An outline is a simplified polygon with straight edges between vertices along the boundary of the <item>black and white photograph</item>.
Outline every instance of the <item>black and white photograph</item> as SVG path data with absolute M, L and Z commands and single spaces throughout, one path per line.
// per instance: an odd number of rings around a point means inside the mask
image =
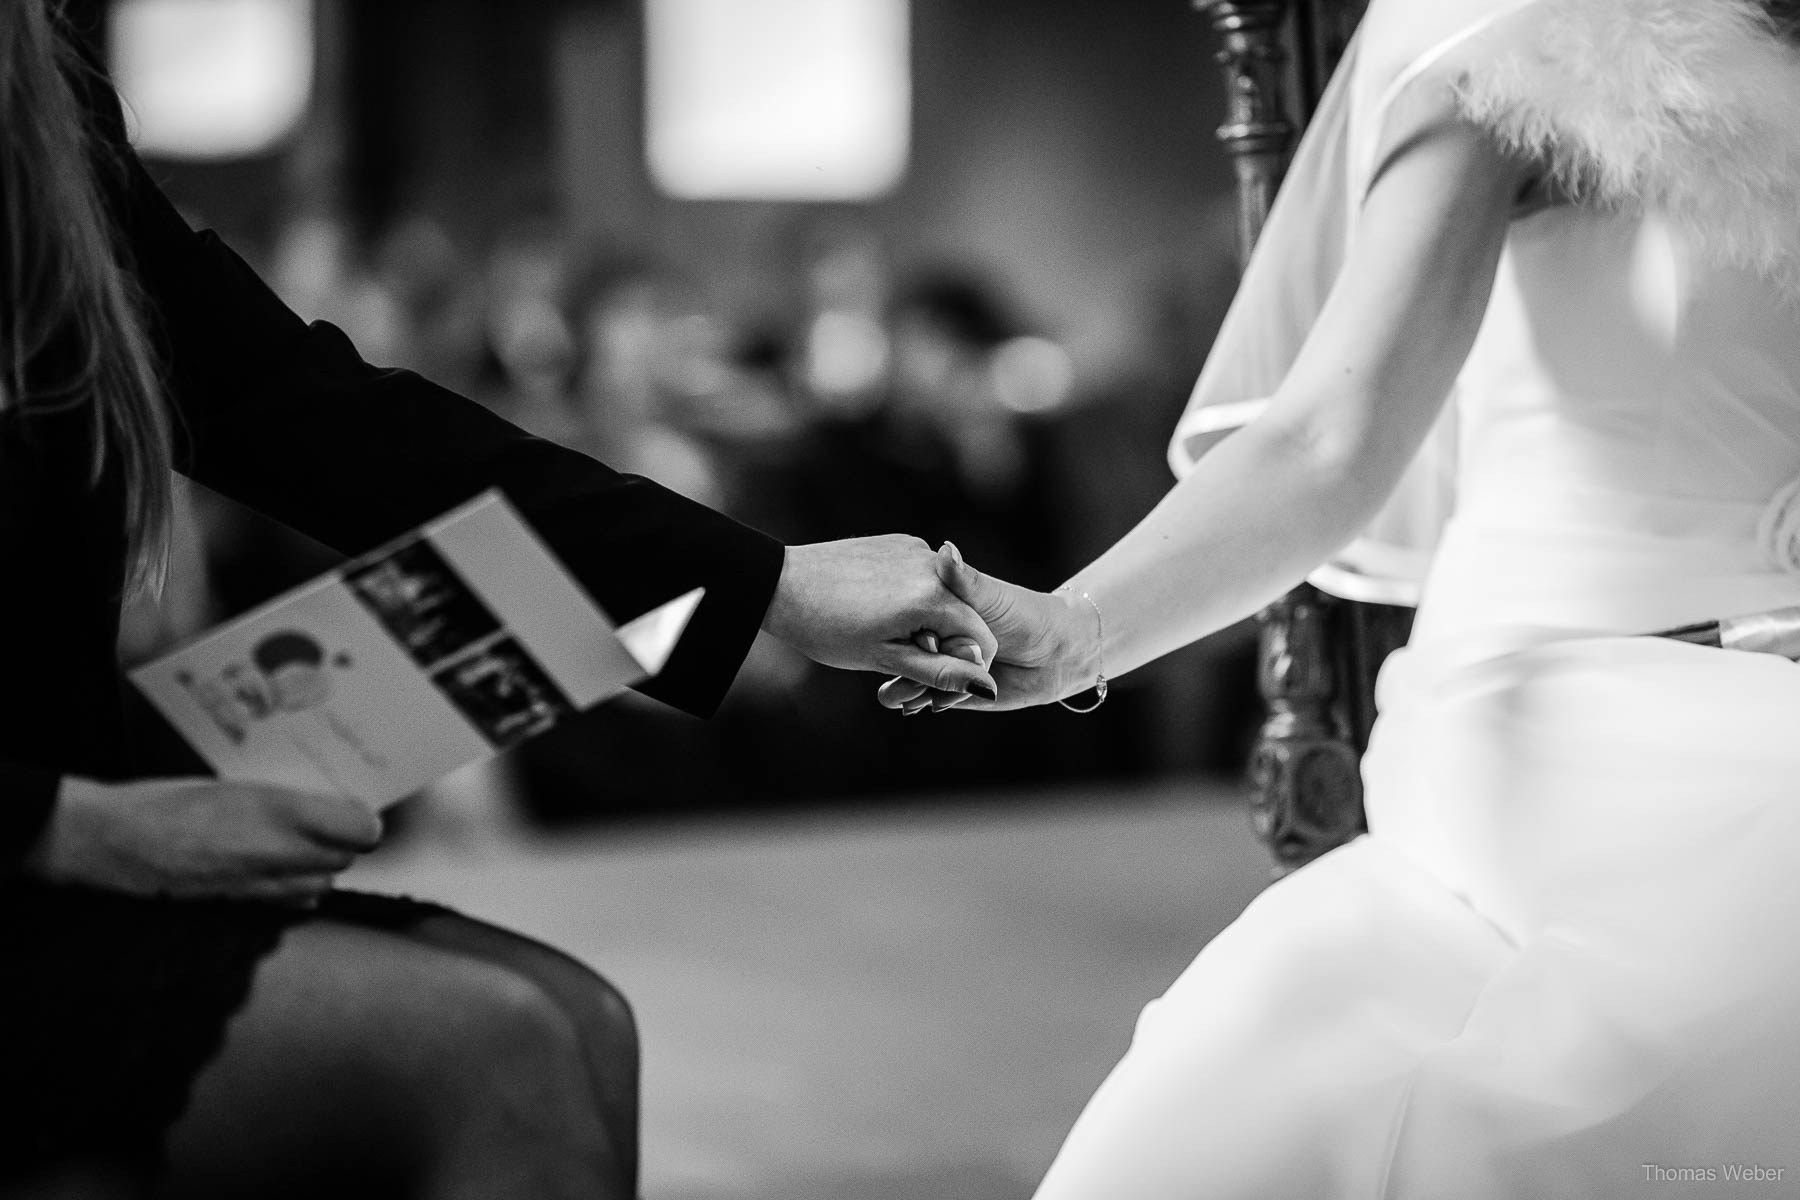
M 551 728 L 558 721 L 576 712 L 571 703 L 525 648 L 513 638 L 502 636 L 477 646 L 432 674 L 432 682 L 496 749 L 507 749 Z
M 353 593 L 422 668 L 430 668 L 501 630 L 499 619 L 429 541 L 422 537 L 407 542 L 371 562 L 349 571 L 344 579 Z
M 1800 0 L 0 0 L 0 744 L 0 1200 L 1800 1200 Z

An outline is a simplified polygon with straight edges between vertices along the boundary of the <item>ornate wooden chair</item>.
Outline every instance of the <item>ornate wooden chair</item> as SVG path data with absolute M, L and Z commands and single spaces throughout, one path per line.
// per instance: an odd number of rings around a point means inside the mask
M 1252 821 L 1283 873 L 1301 865 L 1366 829 L 1358 762 L 1374 719 L 1374 676 L 1388 654 L 1405 642 L 1412 624 L 1411 608 L 1347 601 L 1304 584 L 1260 614 L 1260 686 L 1270 711 L 1250 758 Z M 1245 260 L 1260 233 L 1303 119 L 1315 106 L 1366 4 L 1360 0 L 1191 0 L 1219 34 L 1227 94 L 1227 120 L 1217 134 L 1235 164 L 1239 196 L 1239 246 Z

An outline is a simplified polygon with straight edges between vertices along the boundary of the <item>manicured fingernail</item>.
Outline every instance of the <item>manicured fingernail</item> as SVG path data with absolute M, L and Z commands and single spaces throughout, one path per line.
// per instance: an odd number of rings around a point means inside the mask
M 922 708 L 910 708 L 902 710 L 902 715 L 906 717 L 914 716 L 925 710 Z
M 939 652 L 939 641 L 934 633 L 927 631 L 919 635 L 920 646 L 929 653 L 935 654 Z
M 954 561 L 960 564 L 964 562 L 959 550 L 953 542 L 946 541 L 943 546 L 949 553 Z
M 997 701 L 997 691 L 992 685 L 979 681 L 971 683 L 968 690 L 973 694 L 989 701 Z

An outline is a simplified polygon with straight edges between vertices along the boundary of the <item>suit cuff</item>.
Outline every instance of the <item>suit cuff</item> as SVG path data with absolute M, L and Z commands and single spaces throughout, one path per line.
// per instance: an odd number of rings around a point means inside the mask
M 10 762 L 0 761 L 0 871 L 14 869 L 35 847 L 48 825 L 62 780 L 62 773 L 51 769 Z

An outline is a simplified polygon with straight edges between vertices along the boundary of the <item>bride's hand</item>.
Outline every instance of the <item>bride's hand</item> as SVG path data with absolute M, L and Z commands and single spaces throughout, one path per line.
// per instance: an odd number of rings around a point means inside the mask
M 980 615 L 999 643 L 990 672 L 998 686 L 996 700 L 937 692 L 903 679 L 891 680 L 880 688 L 877 699 L 885 706 L 908 712 L 955 707 L 1000 711 L 1048 703 L 1076 695 L 1093 685 L 1100 660 L 1099 632 L 1093 611 L 1079 597 L 1033 591 L 988 576 L 967 565 L 951 543 L 939 550 L 935 566 L 942 582 Z M 938 652 L 968 657 L 971 649 L 946 639 Z

